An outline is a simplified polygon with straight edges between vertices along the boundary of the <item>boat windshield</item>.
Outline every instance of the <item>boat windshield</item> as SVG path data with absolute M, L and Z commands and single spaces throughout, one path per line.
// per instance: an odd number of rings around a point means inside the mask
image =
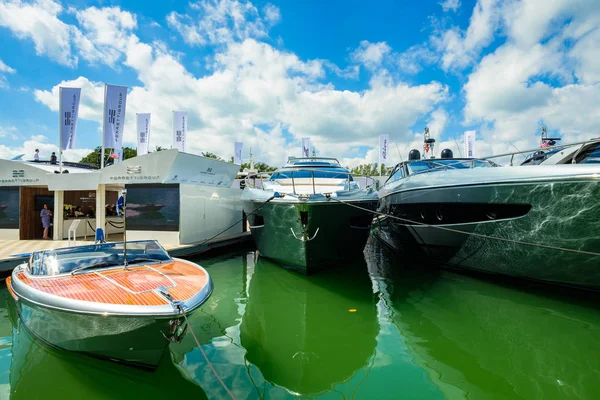
M 102 268 L 120 266 L 124 265 L 124 250 L 123 241 L 114 243 L 106 243 L 34 252 L 30 257 L 28 265 L 28 272 L 33 275 L 44 276 L 49 276 L 74 272 L 89 269 Z M 147 264 L 160 263 L 172 260 L 167 252 L 154 240 L 127 242 L 127 263 L 133 265 L 143 263 Z
M 409 162 L 407 165 L 410 175 L 416 174 L 454 169 L 464 169 L 492 167 L 498 166 L 498 165 L 488 160 L 484 160 L 466 159 L 462 160 L 458 159 L 431 159 L 427 160 L 422 160 Z
M 591 146 L 587 148 L 579 154 L 576 160 L 576 163 L 581 164 L 594 163 L 592 164 L 600 163 L 600 143 Z
M 279 179 L 291 179 L 312 178 L 314 173 L 314 179 L 320 179 L 324 178 L 329 179 L 341 179 L 345 180 L 348 179 L 349 172 L 342 168 L 327 168 L 329 169 L 317 170 L 305 170 L 301 169 L 295 170 L 288 170 L 278 171 L 274 172 L 270 179 L 271 181 L 275 181 Z M 352 174 L 348 180 L 353 181 Z

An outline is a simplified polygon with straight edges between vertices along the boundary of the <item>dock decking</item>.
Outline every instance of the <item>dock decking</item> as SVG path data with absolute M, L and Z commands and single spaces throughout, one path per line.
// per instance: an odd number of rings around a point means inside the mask
M 5 274 L 12 270 L 13 268 L 27 259 L 26 254 L 36 251 L 50 249 L 54 249 L 69 246 L 69 242 L 65 240 L 56 241 L 52 240 L 0 240 L 0 272 Z M 250 232 L 246 232 L 242 234 L 226 237 L 221 237 L 205 243 L 192 244 L 186 245 L 177 245 L 161 244 L 164 248 L 171 256 L 180 257 L 190 256 L 202 253 L 214 248 L 230 246 L 251 240 Z M 106 242 L 123 241 L 122 235 L 118 234 L 109 236 Z M 77 245 L 93 244 L 95 240 L 78 240 L 70 244 Z

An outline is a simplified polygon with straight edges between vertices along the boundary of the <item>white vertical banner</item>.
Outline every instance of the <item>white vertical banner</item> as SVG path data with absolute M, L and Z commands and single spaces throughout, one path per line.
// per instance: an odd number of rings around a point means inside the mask
M 310 157 L 310 138 L 302 138 L 302 157 Z
M 241 142 L 235 142 L 234 151 L 234 164 L 242 164 L 242 153 L 243 143 Z
M 187 130 L 188 116 L 188 111 L 173 111 L 173 148 L 175 148 L 182 152 L 185 152 L 185 146 Z
M 116 156 L 114 159 L 114 163 L 117 163 L 123 161 L 123 151 L 122 147 L 120 147 L 115 149 L 114 153 Z
M 127 87 L 111 85 L 106 85 L 105 88 L 104 114 L 103 145 L 106 148 L 121 149 L 122 147 L 123 130 L 125 122 L 126 109 Z
M 383 134 L 379 135 L 379 143 L 380 147 L 379 152 L 379 162 L 380 164 L 389 162 L 388 161 L 389 143 L 389 134 Z
M 80 99 L 81 92 L 81 88 L 67 88 L 59 87 L 60 109 L 59 108 L 60 117 L 60 130 L 61 150 L 71 149 L 75 148 L 76 131 Z
M 151 117 L 151 113 L 138 113 L 137 116 L 137 156 L 143 155 L 148 153 L 149 147 L 150 123 Z
M 464 131 L 464 143 L 465 157 L 470 158 L 475 158 L 475 143 L 476 131 L 472 130 L 468 131 Z

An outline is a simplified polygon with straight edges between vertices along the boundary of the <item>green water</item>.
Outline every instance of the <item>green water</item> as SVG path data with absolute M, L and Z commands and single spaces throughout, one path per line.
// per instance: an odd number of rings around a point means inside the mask
M 191 326 L 215 369 L 237 399 L 283 399 L 295 397 L 333 399 L 597 399 L 600 395 L 600 296 L 458 274 L 404 265 L 375 242 L 368 244 L 364 259 L 308 278 L 283 269 L 249 251 L 197 261 L 207 268 L 215 283 L 215 291 L 204 307 L 190 318 Z M 35 341 L 20 324 L 5 286 L 0 289 L 0 399 L 219 399 L 228 397 L 188 332 L 182 343 L 172 344 L 156 372 L 151 373 L 84 356 L 51 349 Z

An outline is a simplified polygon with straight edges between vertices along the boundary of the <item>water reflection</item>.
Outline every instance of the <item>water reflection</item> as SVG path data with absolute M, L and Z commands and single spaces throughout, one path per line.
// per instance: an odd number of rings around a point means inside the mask
M 178 371 L 170 361 L 167 351 L 157 373 L 152 373 L 83 355 L 52 348 L 36 340 L 20 321 L 13 301 L 5 287 L 0 292 L 0 308 L 2 321 L 0 332 L 3 337 L 0 342 L 0 366 L 2 373 L 0 383 L 0 399 L 23 399 L 103 399 L 107 398 L 120 399 L 142 397 L 148 399 L 171 398 L 175 396 L 193 396 L 201 399 L 207 397 L 199 387 L 182 378 Z
M 407 265 L 374 241 L 367 246 L 364 260 L 307 277 L 286 270 L 267 260 L 257 259 L 252 251 L 198 260 L 212 275 L 216 287 L 209 301 L 190 318 L 190 323 L 212 365 L 237 399 L 292 398 L 297 394 L 325 399 L 418 399 L 563 398 L 594 399 L 600 391 L 600 295 L 587 297 L 524 285 L 517 286 L 493 279 L 484 280 L 440 270 Z M 181 343 L 171 345 L 154 374 L 81 355 L 53 349 L 34 340 L 21 324 L 5 286 L 0 289 L 0 398 L 23 399 L 177 398 L 228 398 L 190 333 Z
M 240 329 L 242 346 L 247 350 L 247 360 L 259 368 L 265 379 L 290 391 L 304 396 L 313 395 L 330 390 L 337 384 L 347 380 L 358 370 L 368 366 L 370 358 L 374 355 L 378 330 L 375 299 L 364 261 L 353 265 L 347 265 L 342 269 L 330 270 L 308 277 L 286 270 L 266 259 L 259 259 L 250 283 L 248 302 Z
M 600 310 L 597 295 L 583 295 L 572 292 L 562 296 L 557 293 L 557 289 L 509 282 L 484 280 L 448 272 L 410 268 L 400 269 L 401 262 L 389 259 L 384 249 L 375 244 L 369 262 L 369 270 L 375 280 L 380 282 L 382 298 L 390 318 L 402 334 L 415 364 L 427 371 L 430 379 L 450 398 L 579 398 L 594 398 L 600 391 L 600 341 Z

